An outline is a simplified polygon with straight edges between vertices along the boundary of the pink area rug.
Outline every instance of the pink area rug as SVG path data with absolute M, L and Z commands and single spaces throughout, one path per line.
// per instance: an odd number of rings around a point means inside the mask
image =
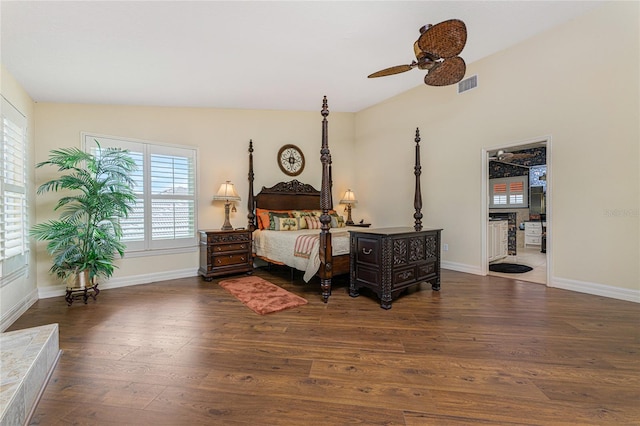
M 247 276 L 221 281 L 218 284 L 234 296 L 249 308 L 258 314 L 263 315 L 307 304 L 307 300 L 294 294 L 259 277 L 253 276 Z

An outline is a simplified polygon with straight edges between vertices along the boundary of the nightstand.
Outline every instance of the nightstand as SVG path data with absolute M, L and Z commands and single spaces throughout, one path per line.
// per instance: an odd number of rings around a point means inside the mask
M 240 273 L 251 273 L 253 269 L 251 232 L 247 230 L 231 230 L 227 231 L 217 230 L 200 230 L 200 267 L 197 273 L 202 276 L 204 280 L 210 281 L 215 277 L 229 274 Z
M 371 226 L 371 224 L 369 223 L 354 223 L 346 226 L 360 227 L 367 228 Z

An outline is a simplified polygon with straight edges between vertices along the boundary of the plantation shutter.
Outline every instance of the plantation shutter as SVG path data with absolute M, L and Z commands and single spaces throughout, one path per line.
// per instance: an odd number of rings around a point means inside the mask
M 509 204 L 513 205 L 516 204 L 522 204 L 524 201 L 524 184 L 522 181 L 520 181 L 509 183 Z
M 493 205 L 507 205 L 507 183 L 494 183 L 493 186 Z
M 137 197 L 133 210 L 127 218 L 121 220 L 123 235 L 122 241 L 127 245 L 127 253 L 192 247 L 197 245 L 196 234 L 196 149 L 125 139 L 85 134 L 85 142 L 88 147 L 96 147 L 96 139 L 101 147 L 118 147 L 127 150 L 138 166 L 138 170 L 131 176 L 135 183 L 134 191 Z
M 134 248 L 136 244 L 132 244 L 137 241 L 140 248 L 144 248 L 145 234 L 145 220 L 144 191 L 145 187 L 144 182 L 144 146 L 129 146 L 129 154 L 137 166 L 137 170 L 129 176 L 134 180 L 135 184 L 133 189 L 136 196 L 136 201 L 128 217 L 121 220 L 120 224 L 123 231 L 123 236 L 122 241 L 130 248 Z
M 150 155 L 151 201 L 152 216 L 151 227 L 152 241 L 173 240 L 192 237 L 195 232 L 195 197 L 194 184 L 195 180 L 193 172 L 195 158 L 183 153 L 174 152 L 168 153 L 154 153 Z
M 2 97 L 2 130 L 3 140 L 0 152 L 1 156 L 0 167 L 0 194 L 2 198 L 2 204 L 0 214 L 0 277 L 5 277 L 17 271 L 26 266 L 28 245 L 27 177 L 26 172 L 26 118 L 6 100 Z

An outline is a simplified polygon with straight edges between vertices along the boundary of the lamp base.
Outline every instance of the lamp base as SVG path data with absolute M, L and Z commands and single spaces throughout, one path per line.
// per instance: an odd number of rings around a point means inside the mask
M 225 231 L 232 230 L 234 229 L 230 222 L 229 218 L 230 206 L 231 203 L 225 203 L 225 221 L 221 229 Z
M 354 223 L 352 219 L 351 212 L 352 207 L 351 206 L 350 204 L 347 204 L 347 210 L 348 216 L 346 221 L 345 222 L 346 225 L 353 225 Z

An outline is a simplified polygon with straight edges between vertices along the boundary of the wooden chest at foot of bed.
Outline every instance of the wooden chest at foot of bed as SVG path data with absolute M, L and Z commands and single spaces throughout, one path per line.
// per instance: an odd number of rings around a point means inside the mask
M 403 227 L 354 231 L 350 231 L 350 295 L 357 298 L 359 288 L 366 287 L 376 292 L 381 301 L 381 308 L 390 309 L 392 300 L 397 297 L 400 292 L 411 286 L 424 282 L 429 282 L 436 291 L 440 289 L 440 229 L 424 229 L 416 232 L 413 228 Z
M 205 280 L 210 281 L 215 277 L 225 275 L 244 272 L 251 273 L 253 269 L 251 239 L 251 232 L 247 230 L 232 230 L 228 231 L 216 230 L 199 230 L 200 240 L 200 266 L 198 272 Z

